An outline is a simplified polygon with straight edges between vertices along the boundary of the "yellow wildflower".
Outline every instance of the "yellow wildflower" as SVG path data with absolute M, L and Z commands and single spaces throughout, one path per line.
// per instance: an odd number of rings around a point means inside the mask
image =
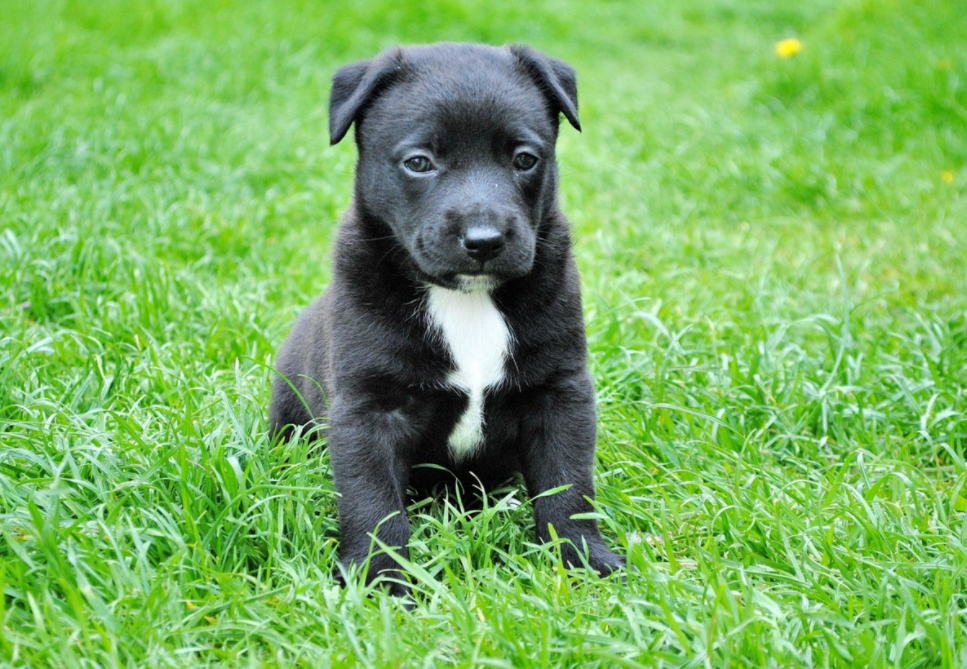
M 955 175 L 953 171 L 949 170 L 944 170 L 941 174 L 941 179 L 944 183 L 948 184 L 953 182 Z
M 798 38 L 789 38 L 780 41 L 775 44 L 775 54 L 781 58 L 789 58 L 803 50 L 803 43 Z

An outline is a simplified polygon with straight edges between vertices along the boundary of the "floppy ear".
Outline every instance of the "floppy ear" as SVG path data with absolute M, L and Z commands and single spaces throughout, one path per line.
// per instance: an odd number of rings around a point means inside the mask
M 343 139 L 363 107 L 381 87 L 386 85 L 402 68 L 400 49 L 395 49 L 382 54 L 374 59 L 354 62 L 339 69 L 333 77 L 329 108 L 329 122 L 330 144 L 334 145 Z
M 573 68 L 563 61 L 546 55 L 525 45 L 510 45 L 510 51 L 541 88 L 559 112 L 563 113 L 568 122 L 577 130 L 581 130 L 578 112 L 576 74 Z

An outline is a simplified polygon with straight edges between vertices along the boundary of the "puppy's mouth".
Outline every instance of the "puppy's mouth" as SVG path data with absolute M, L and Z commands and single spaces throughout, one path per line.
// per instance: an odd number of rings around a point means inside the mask
M 493 264 L 488 262 L 472 263 L 477 267 L 453 267 L 446 259 L 438 257 L 427 249 L 420 239 L 416 245 L 416 252 L 412 256 L 415 265 L 424 282 L 463 292 L 492 291 L 500 285 L 503 279 L 499 271 L 488 266 Z M 459 264 L 468 265 L 464 262 Z
M 421 270 L 423 282 L 466 293 L 483 292 L 490 292 L 494 290 L 502 283 L 501 279 L 492 274 L 480 272 L 452 273 L 441 275 L 433 275 Z
M 498 286 L 499 282 L 493 275 L 485 274 L 459 274 L 455 275 L 455 280 L 457 285 L 457 289 L 464 293 L 481 292 L 485 291 L 489 292 L 493 290 Z

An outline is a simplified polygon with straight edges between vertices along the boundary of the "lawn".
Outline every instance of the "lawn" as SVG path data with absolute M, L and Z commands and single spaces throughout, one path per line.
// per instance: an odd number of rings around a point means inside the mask
M 613 0 L 320 2 L 7 0 L 0 13 L 0 665 L 12 667 L 964 667 L 967 661 L 967 16 L 960 0 Z M 296 314 L 326 285 L 335 223 L 350 198 L 354 147 L 328 147 L 326 101 L 335 68 L 387 46 L 441 40 L 532 43 L 578 69 L 583 133 L 561 128 L 562 205 L 574 228 L 599 405 L 598 506 L 606 538 L 632 565 L 626 581 L 564 571 L 553 549 L 535 544 L 529 503 L 518 489 L 495 490 L 482 512 L 466 512 L 457 501 L 421 501 L 411 508 L 414 607 L 357 585 L 341 589 L 333 579 L 339 537 L 326 449 L 303 440 L 273 446 L 265 435 L 271 364 Z

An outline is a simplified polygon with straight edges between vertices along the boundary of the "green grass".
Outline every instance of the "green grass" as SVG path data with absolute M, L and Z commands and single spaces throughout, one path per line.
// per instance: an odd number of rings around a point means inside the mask
M 967 16 L 958 0 L 754 0 L 470 2 L 109 2 L 13 0 L 0 13 L 0 665 L 15 667 L 963 667 L 967 664 Z M 561 130 L 562 199 L 575 230 L 600 407 L 599 506 L 606 535 L 633 565 L 626 583 L 563 571 L 552 550 L 535 545 L 529 505 L 517 490 L 499 491 L 479 514 L 439 502 L 414 505 L 413 569 L 419 601 L 411 612 L 392 598 L 332 580 L 338 535 L 327 454 L 305 440 L 272 446 L 265 436 L 270 364 L 295 315 L 326 285 L 334 224 L 350 197 L 353 147 L 327 147 L 325 101 L 334 68 L 390 45 L 438 40 L 528 41 L 578 68 L 584 134 Z M 780 60 L 772 46 L 787 36 L 803 40 L 803 52 Z

